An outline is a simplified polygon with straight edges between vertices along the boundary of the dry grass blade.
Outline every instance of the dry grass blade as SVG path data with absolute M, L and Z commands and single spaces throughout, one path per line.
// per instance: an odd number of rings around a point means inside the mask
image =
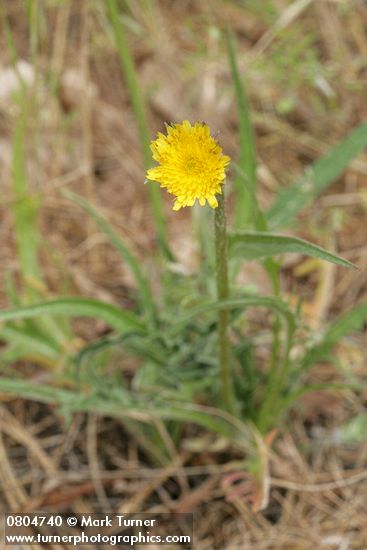
M 40 465 L 44 470 L 47 477 L 53 477 L 57 476 L 57 471 L 55 465 L 52 460 L 42 448 L 36 438 L 32 436 L 28 429 L 27 429 L 12 415 L 3 408 L 5 407 L 0 407 L 0 431 L 7 434 L 8 436 L 22 445 L 36 458 Z
M 304 483 L 295 482 L 271 477 L 271 483 L 273 486 L 303 492 L 325 492 L 337 490 L 346 487 L 359 483 L 367 479 L 367 471 L 364 471 L 357 473 L 336 481 L 316 483 Z
M 91 475 L 95 488 L 96 494 L 100 503 L 101 509 L 111 513 L 111 508 L 101 479 L 99 462 L 98 457 L 98 444 L 97 440 L 98 436 L 98 420 L 96 416 L 92 414 L 88 415 L 87 434 L 87 451 L 89 462 Z

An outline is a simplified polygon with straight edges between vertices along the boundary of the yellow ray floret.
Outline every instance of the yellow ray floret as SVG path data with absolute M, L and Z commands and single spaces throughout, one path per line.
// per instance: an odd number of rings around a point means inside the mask
M 215 194 L 221 194 L 225 176 L 225 169 L 231 158 L 222 154 L 222 149 L 210 134 L 210 129 L 206 124 L 198 122 L 192 126 L 189 121 L 185 120 L 180 124 L 173 124 L 167 127 L 167 136 L 159 132 L 156 140 L 152 141 L 151 146 L 153 157 L 160 165 L 147 170 L 147 179 L 158 182 L 162 188 L 166 188 L 168 192 L 177 198 L 172 209 L 177 210 L 186 206 L 193 206 L 197 198 L 201 206 L 205 206 L 206 200 L 212 208 L 216 208 L 218 204 Z

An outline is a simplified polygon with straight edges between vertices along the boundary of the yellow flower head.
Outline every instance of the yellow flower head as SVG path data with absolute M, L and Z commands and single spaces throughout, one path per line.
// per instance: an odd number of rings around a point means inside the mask
M 152 156 L 160 165 L 147 170 L 147 179 L 157 182 L 171 194 L 176 196 L 176 200 L 172 209 L 178 210 L 182 207 L 194 205 L 197 198 L 201 206 L 205 206 L 206 200 L 213 209 L 219 206 L 215 194 L 222 194 L 222 187 L 225 177 L 225 167 L 230 163 L 230 158 L 222 154 L 222 149 L 210 134 L 210 129 L 206 124 L 198 122 L 192 126 L 189 121 L 185 120 L 180 124 L 173 124 L 167 127 L 167 136 L 159 132 L 157 139 L 151 143 Z

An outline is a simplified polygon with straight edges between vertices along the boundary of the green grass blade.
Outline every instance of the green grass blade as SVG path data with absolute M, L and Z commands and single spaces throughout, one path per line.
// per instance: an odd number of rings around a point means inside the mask
M 361 413 L 344 423 L 336 430 L 338 438 L 338 442 L 340 442 L 344 445 L 359 444 L 357 443 L 365 444 L 366 439 L 367 427 L 367 413 Z
M 21 303 L 17 287 L 14 278 L 10 272 L 9 271 L 5 273 L 4 278 L 4 290 L 6 295 L 12 306 L 17 306 L 21 304 Z
M 252 126 L 247 96 L 238 67 L 235 40 L 231 30 L 227 28 L 226 37 L 229 62 L 236 95 L 239 125 L 239 154 L 237 175 L 234 184 L 236 188 L 236 200 L 234 224 L 236 228 L 255 227 L 257 208 L 255 194 L 257 184 L 256 171 L 256 153 Z
M 29 195 L 28 190 L 25 163 L 24 138 L 27 122 L 26 106 L 23 106 L 23 110 L 18 120 L 15 130 L 13 141 L 12 170 L 12 188 L 14 196 L 14 200 L 12 206 L 19 262 L 26 288 L 26 294 L 29 301 L 39 298 L 39 294 L 28 281 L 41 281 L 41 274 L 38 259 L 38 253 L 39 235 L 36 227 L 37 221 L 37 204 L 34 198 Z
M 152 167 L 152 157 L 150 149 L 150 134 L 147 119 L 146 109 L 137 76 L 133 59 L 131 55 L 124 28 L 120 19 L 116 0 L 106 0 L 108 14 L 113 28 L 115 41 L 121 64 L 122 69 L 129 92 L 130 99 L 138 128 L 138 133 L 144 159 L 145 169 Z M 172 260 L 173 256 L 168 245 L 166 226 L 162 201 L 159 188 L 156 184 L 149 184 L 148 187 L 153 214 L 160 246 L 163 253 L 167 259 Z
M 37 226 L 38 206 L 38 199 L 30 194 L 28 187 L 28 181 L 26 167 L 26 158 L 24 142 L 27 126 L 29 104 L 24 90 L 20 98 L 21 111 L 14 131 L 12 153 L 12 175 L 11 182 L 14 199 L 12 205 L 17 252 L 24 289 L 24 300 L 28 303 L 38 302 L 42 297 L 40 291 L 44 286 L 38 255 L 38 250 L 41 239 Z M 45 332 L 50 334 L 61 343 L 67 341 L 67 335 L 61 325 L 54 320 L 41 318 L 39 322 Z
M 84 199 L 80 196 L 70 192 L 64 192 L 63 194 L 68 198 L 77 204 L 87 212 L 96 222 L 101 231 L 107 236 L 109 240 L 119 253 L 130 269 L 133 275 L 137 285 L 139 293 L 139 300 L 143 311 L 147 310 L 151 320 L 155 318 L 155 307 L 150 287 L 148 281 L 142 273 L 138 259 L 134 256 L 105 219 Z
M 357 269 L 355 265 L 348 261 L 318 246 L 300 238 L 272 233 L 265 232 L 245 231 L 238 231 L 229 234 L 229 248 L 232 254 L 247 260 L 250 260 L 267 257 L 271 257 L 279 254 L 290 253 L 299 253 L 318 258 L 345 267 Z
M 277 199 L 266 215 L 269 225 L 272 229 L 282 227 L 289 226 L 298 213 L 308 204 L 310 204 L 316 197 L 339 177 L 347 167 L 351 160 L 364 150 L 367 146 L 367 122 L 358 127 L 339 143 L 325 156 L 316 162 L 313 166 L 308 169 L 303 177 L 299 181 L 287 188 L 280 191 Z
M 5 3 L 0 4 L 0 17 L 7 48 L 11 64 L 14 68 L 16 65 L 16 63 L 19 58 L 17 50 L 12 32 L 10 26 L 9 20 L 6 13 L 5 7 Z
M 130 99 L 138 127 L 138 131 L 146 168 L 150 167 L 152 160 L 150 149 L 150 141 L 146 109 L 137 76 L 133 59 L 129 47 L 124 28 L 120 19 L 116 0 L 107 0 L 107 4 L 108 14 L 113 28 L 115 41 L 121 64 L 122 69 L 127 85 L 129 91 Z
M 25 12 L 28 22 L 29 36 L 30 49 L 32 61 L 36 61 L 39 39 L 39 28 L 41 16 L 40 9 L 42 5 L 38 2 L 34 2 L 31 0 L 24 0 L 24 4 Z
M 54 300 L 42 302 L 28 306 L 18 307 L 13 309 L 0 312 L 0 321 L 11 321 L 21 319 L 29 319 L 37 317 L 41 315 L 57 315 L 73 317 L 93 317 L 103 320 L 113 328 L 121 332 L 131 330 L 144 331 L 144 324 L 133 314 L 116 307 L 116 306 L 93 299 L 73 297 Z
M 367 321 L 367 303 L 363 303 L 356 306 L 355 308 L 341 316 L 329 326 L 324 336 L 324 341 L 332 345 L 337 343 L 347 334 L 354 331 L 361 330 L 363 326 Z
M 351 332 L 360 330 L 367 321 L 367 303 L 358 305 L 350 311 L 341 316 L 328 327 L 323 336 L 321 342 L 309 349 L 301 361 L 301 368 L 302 372 L 311 367 L 318 361 L 328 356 L 334 346 L 341 341 L 342 338 Z

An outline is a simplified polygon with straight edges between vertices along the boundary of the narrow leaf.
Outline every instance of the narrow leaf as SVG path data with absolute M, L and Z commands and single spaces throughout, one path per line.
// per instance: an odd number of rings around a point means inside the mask
M 87 202 L 84 198 L 69 191 L 62 193 L 68 198 L 79 205 L 82 208 L 95 220 L 101 230 L 108 238 L 112 244 L 120 254 L 129 267 L 135 279 L 139 292 L 140 303 L 143 310 L 146 309 L 150 312 L 150 317 L 154 317 L 154 311 L 155 309 L 150 287 L 148 282 L 141 270 L 138 259 L 131 253 L 129 249 L 104 218 L 96 211 L 94 207 Z
M 4 321 L 33 318 L 42 315 L 65 315 L 73 317 L 93 317 L 103 320 L 113 328 L 119 331 L 134 330 L 142 331 L 144 327 L 143 323 L 133 314 L 118 308 L 110 304 L 91 299 L 73 297 L 69 297 L 22 307 L 18 307 L 10 310 L 0 312 L 0 321 Z
M 27 297 L 31 301 L 38 297 L 38 294 L 31 285 L 27 285 L 27 280 L 32 279 L 37 281 L 41 281 L 41 273 L 38 258 L 38 251 L 39 235 L 37 229 L 37 213 L 38 205 L 36 200 L 29 194 L 25 162 L 24 139 L 27 123 L 27 107 L 23 105 L 21 114 L 18 119 L 13 138 L 12 165 L 12 176 L 11 180 L 14 197 L 12 204 L 17 249 L 21 271 L 27 286 Z
M 150 149 L 150 138 L 146 107 L 139 82 L 133 58 L 131 54 L 125 30 L 119 16 L 118 8 L 118 4 L 116 0 L 106 0 L 106 7 L 108 15 L 112 25 L 116 47 L 120 59 L 122 71 L 126 82 L 129 95 L 138 129 L 139 139 L 143 155 L 145 168 L 150 168 L 152 164 L 152 157 Z M 162 251 L 165 257 L 169 260 L 173 260 L 174 258 L 170 249 L 167 238 L 166 224 L 164 214 L 163 203 L 158 185 L 149 185 L 148 189 L 159 242 Z
M 242 231 L 240 232 L 233 232 L 229 234 L 229 246 L 233 254 L 239 255 L 244 259 L 251 260 L 260 258 L 269 257 L 285 253 L 299 253 L 317 258 L 349 268 L 357 268 L 354 264 L 326 250 L 319 246 L 297 237 L 288 236 L 265 232 Z
M 253 296 L 249 296 L 225 300 L 221 300 L 207 304 L 201 305 L 193 308 L 185 315 L 172 322 L 171 329 L 172 331 L 176 331 L 198 316 L 206 313 L 218 311 L 220 309 L 225 309 L 232 310 L 249 307 L 266 307 L 272 309 L 285 318 L 287 323 L 289 332 L 293 331 L 295 327 L 295 320 L 292 313 L 284 302 L 277 298 L 273 297 L 264 297 L 255 295 Z
M 350 332 L 360 330 L 367 321 L 367 303 L 363 303 L 356 306 L 355 308 L 341 316 L 329 326 L 323 339 L 330 344 L 333 345 L 340 341 L 340 339 Z
M 0 394 L 5 394 L 60 406 L 67 412 L 91 412 L 106 416 L 125 419 L 132 419 L 149 424 L 156 418 L 164 420 L 174 420 L 195 423 L 220 434 L 238 441 L 239 433 L 243 441 L 251 436 L 245 424 L 216 408 L 182 403 L 169 402 L 166 406 L 158 405 L 149 405 L 127 400 L 125 395 L 123 399 L 112 398 L 109 400 L 103 399 L 95 395 L 85 395 L 76 392 L 30 382 L 26 380 L 0 377 Z
M 320 342 L 307 351 L 301 362 L 301 369 L 304 370 L 310 367 L 318 361 L 326 357 L 337 343 L 350 332 L 360 330 L 367 321 L 367 302 L 356 306 L 355 308 L 341 316 L 329 326 L 322 337 Z
M 362 413 L 357 416 L 352 418 L 334 431 L 334 438 L 339 442 L 344 444 L 348 444 L 365 443 L 367 430 L 367 413 Z
M 367 123 L 364 123 L 351 132 L 349 135 L 336 145 L 328 154 L 319 160 L 307 170 L 304 176 L 297 182 L 284 190 L 280 191 L 278 197 L 273 205 L 267 213 L 267 219 L 271 228 L 275 228 L 289 226 L 297 214 L 340 176 L 352 160 L 367 147 Z
M 29 108 L 25 92 L 23 92 L 20 100 L 21 111 L 17 121 L 13 138 L 12 163 L 12 174 L 11 181 L 14 198 L 12 205 L 16 243 L 22 279 L 25 289 L 25 300 L 28 304 L 42 299 L 39 289 L 44 286 L 38 254 L 38 248 L 41 238 L 37 227 L 38 199 L 30 193 L 28 182 L 25 158 L 25 138 L 26 134 Z M 42 327 L 43 331 L 48 333 L 61 343 L 67 341 L 67 336 L 60 323 L 56 323 L 53 319 L 40 318 L 38 324 Z
M 236 188 L 235 227 L 253 227 L 256 223 L 255 217 L 257 212 L 255 192 L 256 188 L 256 154 L 250 113 L 246 91 L 238 67 L 235 40 L 231 30 L 228 28 L 226 33 L 228 57 L 236 96 L 239 126 L 239 154 L 237 174 L 234 184 Z
M 60 358 L 62 351 L 58 344 L 51 341 L 46 336 L 33 331 L 27 326 L 17 326 L 9 323 L 2 327 L 0 327 L 0 339 L 12 344 L 16 344 L 18 346 L 22 346 L 27 352 L 28 356 L 37 354 L 44 356 L 51 360 L 56 361 Z

